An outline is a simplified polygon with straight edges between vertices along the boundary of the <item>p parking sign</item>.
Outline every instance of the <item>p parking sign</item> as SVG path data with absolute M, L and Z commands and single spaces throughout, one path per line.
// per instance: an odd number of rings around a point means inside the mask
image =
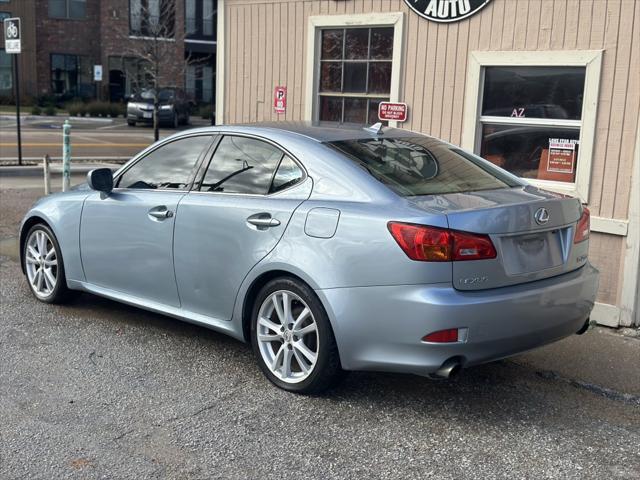
M 9 54 L 17 54 L 21 53 L 21 31 L 20 18 L 8 18 L 4 20 L 4 29 L 5 51 Z

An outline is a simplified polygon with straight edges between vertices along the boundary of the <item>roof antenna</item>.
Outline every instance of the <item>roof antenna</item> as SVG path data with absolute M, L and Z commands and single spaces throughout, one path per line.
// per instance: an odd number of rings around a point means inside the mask
M 377 122 L 371 126 L 363 128 L 367 131 L 373 133 L 377 135 L 381 135 L 384 133 L 383 130 L 383 125 L 381 122 Z

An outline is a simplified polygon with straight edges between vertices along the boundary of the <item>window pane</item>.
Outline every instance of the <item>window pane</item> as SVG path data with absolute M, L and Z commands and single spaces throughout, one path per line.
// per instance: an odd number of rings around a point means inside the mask
M 482 160 L 455 147 L 433 138 L 421 136 L 401 139 L 369 139 L 334 142 L 329 145 L 342 152 L 351 160 L 365 166 L 367 171 L 375 178 L 402 196 L 407 196 L 465 192 L 513 187 L 517 184 Z
M 13 93 L 13 82 L 12 59 L 12 55 L 6 53 L 4 49 L 0 49 L 0 95 L 4 95 L 8 96 Z
M 342 98 L 320 96 L 320 113 L 319 118 L 321 121 L 342 122 Z
M 383 101 L 389 101 L 389 99 L 369 99 L 369 111 L 367 124 L 371 125 L 380 122 L 384 125 L 388 125 L 388 122 L 379 120 L 378 114 L 379 104 Z
M 342 64 L 339 62 L 323 62 L 321 65 L 320 91 L 337 92 L 341 92 L 342 68 Z
M 369 29 L 362 28 L 358 29 L 346 29 L 345 48 L 344 55 L 346 59 L 368 59 L 368 47 Z
M 574 182 L 579 146 L 579 128 L 557 128 L 542 126 L 523 126 L 484 124 L 482 134 L 481 156 L 516 175 L 527 178 L 568 182 Z
M 343 33 L 343 29 L 338 30 L 323 30 L 322 33 L 321 59 L 342 59 Z
M 366 93 L 366 81 L 367 63 L 358 63 L 344 62 L 344 79 L 343 92 L 349 92 Z
M 344 98 L 344 123 L 355 123 L 362 124 L 366 123 L 367 117 L 367 99 L 363 98 Z
M 146 156 L 125 172 L 118 182 L 118 187 L 123 188 L 150 189 L 184 189 L 188 186 L 192 171 L 199 156 L 210 143 L 211 139 L 209 136 L 197 136 L 178 140 L 160 147 Z
M 303 173 L 299 166 L 289 157 L 285 155 L 281 162 L 275 175 L 270 189 L 270 193 L 281 191 L 294 185 L 302 179 Z
M 369 64 L 369 84 L 368 93 L 390 93 L 391 75 L 391 69 L 392 65 L 391 62 L 378 62 Z
M 49 0 L 48 8 L 49 16 L 55 18 L 67 18 L 66 5 L 66 0 Z
M 249 138 L 232 136 L 225 136 L 218 146 L 212 160 L 201 187 L 202 191 L 249 194 L 266 194 L 270 186 L 273 173 L 283 155 L 280 150 L 265 142 Z
M 75 19 L 82 19 L 86 17 L 86 0 L 69 0 L 69 17 Z
M 487 67 L 485 71 L 484 93 L 482 115 L 534 118 L 573 119 L 579 120 L 581 116 L 585 76 L 585 68 L 581 67 Z
M 388 28 L 375 28 L 371 29 L 371 43 L 370 58 L 378 60 L 385 59 L 392 60 L 393 44 L 393 34 L 394 30 L 392 26 Z

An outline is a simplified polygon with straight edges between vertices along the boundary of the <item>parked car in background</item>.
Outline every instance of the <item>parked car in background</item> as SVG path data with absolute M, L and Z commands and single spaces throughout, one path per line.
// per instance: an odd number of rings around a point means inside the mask
M 159 114 L 159 121 L 161 125 L 176 128 L 181 124 L 185 125 L 189 123 L 189 115 L 191 105 L 184 91 L 176 88 L 163 88 L 158 91 Z M 144 89 L 130 98 L 127 104 L 127 124 L 134 127 L 137 123 L 149 124 L 153 124 L 154 98 L 154 89 Z
M 346 370 L 377 370 L 449 377 L 463 368 L 513 355 L 586 330 L 598 287 L 598 271 L 588 262 L 589 212 L 578 199 L 541 190 L 479 157 L 440 140 L 406 130 L 387 128 L 330 128 L 284 123 L 272 125 L 211 127 L 180 132 L 149 147 L 116 172 L 102 168 L 89 173 L 87 186 L 41 199 L 27 214 L 19 232 L 22 264 L 34 297 L 45 303 L 62 302 L 72 289 L 89 292 L 212 328 L 252 344 L 258 364 L 270 382 L 286 390 L 302 393 L 318 392 L 338 380 Z

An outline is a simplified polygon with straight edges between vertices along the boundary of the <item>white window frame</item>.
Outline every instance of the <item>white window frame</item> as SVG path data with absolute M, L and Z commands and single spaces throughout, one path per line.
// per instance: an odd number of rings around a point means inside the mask
M 462 147 L 479 154 L 482 123 L 501 123 L 531 125 L 549 125 L 580 127 L 580 144 L 576 166 L 576 175 L 574 183 L 533 179 L 525 179 L 532 184 L 553 191 L 578 197 L 585 203 L 589 200 L 591 174 L 602 58 L 602 50 L 590 50 L 586 51 L 509 51 L 471 52 L 469 56 L 463 124 Z M 501 117 L 481 117 L 481 106 L 484 87 L 483 83 L 485 67 L 494 66 L 576 66 L 585 67 L 585 82 L 581 120 L 556 120 Z
M 391 81 L 389 98 L 391 102 L 398 102 L 400 97 L 400 78 L 402 63 L 403 27 L 404 15 L 402 12 L 382 13 L 310 16 L 308 20 L 306 57 L 305 102 L 304 120 L 312 121 L 317 110 L 319 101 L 317 93 L 319 77 L 319 60 L 321 43 L 320 39 L 321 29 L 330 28 L 340 28 L 363 27 L 371 28 L 380 27 L 394 27 Z M 397 122 L 388 122 L 393 127 L 397 127 Z

